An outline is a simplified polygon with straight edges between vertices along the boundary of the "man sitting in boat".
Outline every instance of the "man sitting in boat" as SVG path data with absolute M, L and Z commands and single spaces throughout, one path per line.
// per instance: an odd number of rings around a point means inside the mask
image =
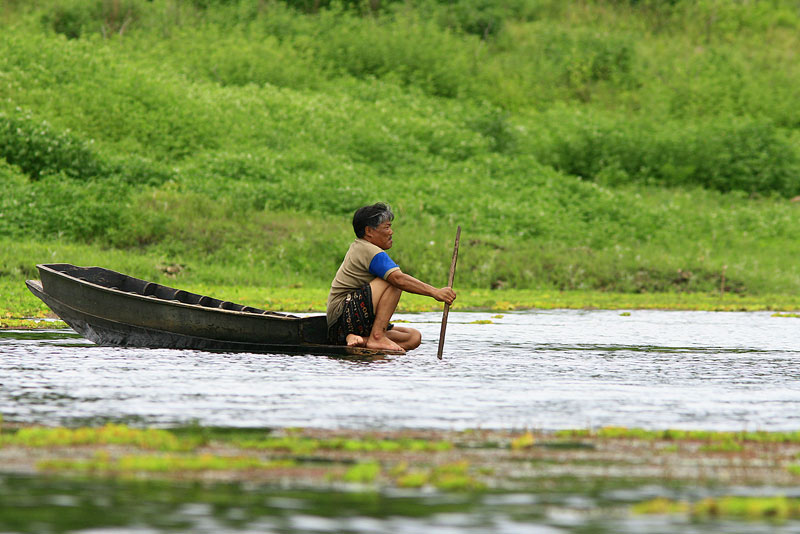
M 418 347 L 421 342 L 421 334 L 417 329 L 395 326 L 389 323 L 403 291 L 429 296 L 441 302 L 452 304 L 457 295 L 450 287 L 436 288 L 402 272 L 385 251 L 392 247 L 392 223 L 394 216 L 387 204 L 379 203 L 357 209 L 353 218 L 353 226 L 356 236 L 334 278 L 327 302 L 328 339 L 330 343 L 379 349 L 407 351 Z

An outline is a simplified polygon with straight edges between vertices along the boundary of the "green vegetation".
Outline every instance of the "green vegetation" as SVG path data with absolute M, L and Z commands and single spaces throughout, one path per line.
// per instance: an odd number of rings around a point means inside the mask
M 270 469 L 291 467 L 295 464 L 290 460 L 263 461 L 257 458 L 247 457 L 222 457 L 209 454 L 176 456 L 172 455 L 126 455 L 112 460 L 106 451 L 100 451 L 94 458 L 86 460 L 66 459 L 46 459 L 37 463 L 37 468 L 42 471 L 55 471 L 109 473 L 135 473 L 144 472 L 167 473 L 193 471 L 205 471 Z
M 784 496 L 764 497 L 723 496 L 718 498 L 706 498 L 694 503 L 659 498 L 634 505 L 633 509 L 634 513 L 643 514 L 656 514 L 661 515 L 670 514 L 689 515 L 696 519 L 729 519 L 752 520 L 764 519 L 774 521 L 781 521 L 800 518 L 800 499 L 788 498 Z
M 0 321 L 0 329 L 18 329 L 23 330 L 42 329 L 63 328 L 67 328 L 67 324 L 62 321 L 52 321 L 36 320 L 9 318 L 2 318 Z
M 444 491 L 478 491 L 486 489 L 486 485 L 475 478 L 469 472 L 470 466 L 468 461 L 460 461 L 427 468 L 408 468 L 407 464 L 400 464 L 394 469 L 392 474 L 396 477 L 395 482 L 399 487 L 410 488 L 420 488 L 426 486 L 431 486 Z
M 341 484 L 365 485 L 372 491 L 388 488 L 422 488 L 456 492 L 543 490 L 554 492 L 607 488 L 617 484 L 636 485 L 657 483 L 665 487 L 686 483 L 709 485 L 719 492 L 722 483 L 742 488 L 749 486 L 796 486 L 799 475 L 797 433 L 778 432 L 654 431 L 615 428 L 601 431 L 517 432 L 487 430 L 453 431 L 402 431 L 375 433 L 353 430 L 234 428 L 192 426 L 172 429 L 138 429 L 120 424 L 71 429 L 26 426 L 7 422 L 0 430 L 0 474 L 40 472 L 47 474 L 101 478 L 241 481 L 276 484 L 283 488 L 299 485 L 341 488 Z M 692 504 L 662 499 L 638 504 L 634 510 L 641 513 L 678 513 L 701 517 L 744 517 L 727 497 Z M 758 507 L 772 501 L 744 501 Z M 753 512 L 750 517 L 769 517 L 769 513 Z
M 739 452 L 745 450 L 741 443 L 730 440 L 723 440 L 725 441 L 713 442 L 701 446 L 699 450 L 703 452 L 720 452 L 724 453 L 735 452 Z
M 554 434 L 558 437 L 567 438 L 596 437 L 603 439 L 622 439 L 680 441 L 700 441 L 730 443 L 742 443 L 746 442 L 761 443 L 800 443 L 800 431 L 786 432 L 746 431 L 736 432 L 668 429 L 664 430 L 650 430 L 638 428 L 614 427 L 603 427 L 595 430 L 587 429 L 558 431 Z
M 36 262 L 98 264 L 140 277 L 193 289 L 252 293 L 241 300 L 264 305 L 268 287 L 296 291 L 272 308 L 321 309 L 328 284 L 351 237 L 348 220 L 356 206 L 386 200 L 397 212 L 394 258 L 409 274 L 444 284 L 455 224 L 464 226 L 457 286 L 488 293 L 476 306 L 500 310 L 560 303 L 616 308 L 631 294 L 624 308 L 687 306 L 708 309 L 797 309 L 800 289 L 798 204 L 789 201 L 800 193 L 800 107 L 797 102 L 800 15 L 793 0 L 763 2 L 556 0 L 370 2 L 285 0 L 11 0 L 0 7 L 0 285 L 3 294 L 35 275 Z M 18 317 L 43 310 L 31 295 L 11 290 L 12 302 L 1 305 Z
M 196 440 L 186 439 L 180 439 L 168 431 L 156 429 L 136 429 L 124 425 L 108 424 L 101 427 L 84 427 L 72 429 L 61 427 L 50 428 L 44 427 L 31 427 L 21 428 L 12 434 L 6 434 L 0 435 L 0 446 L 11 445 L 30 447 L 76 446 L 85 445 L 130 445 L 140 448 L 167 451 L 180 451 L 193 449 L 199 444 Z
M 338 438 L 338 437 L 322 439 L 302 436 L 294 432 L 287 432 L 282 436 L 257 439 L 249 438 L 241 438 L 233 439 L 232 443 L 241 448 L 271 451 L 281 451 L 293 454 L 308 454 L 318 451 L 333 451 L 338 450 L 350 452 L 425 452 L 448 451 L 453 448 L 453 444 L 447 441 L 430 441 L 419 439 L 406 438 L 394 439 L 381 439 L 366 437 L 359 439 Z
M 535 443 L 535 439 L 532 433 L 529 431 L 513 439 L 512 440 L 510 446 L 512 450 L 526 449 L 532 447 Z
M 381 468 L 379 462 L 369 461 L 359 463 L 349 468 L 342 477 L 345 482 L 358 483 L 374 483 L 381 471 Z
M 306 436 L 301 429 L 284 429 L 274 437 L 268 429 L 210 428 L 194 426 L 170 430 L 133 428 L 126 425 L 108 424 L 101 427 L 83 427 L 79 428 L 24 426 L 14 429 L 0 429 L 0 449 L 24 449 L 45 448 L 56 456 L 35 462 L 36 469 L 47 472 L 96 474 L 102 476 L 132 476 L 157 473 L 180 475 L 189 472 L 212 471 L 245 471 L 258 473 L 275 469 L 297 469 L 301 475 L 307 461 L 313 470 L 324 464 L 328 480 L 364 484 L 389 483 L 404 487 L 429 485 L 447 491 L 477 490 L 485 486 L 470 474 L 468 462 L 438 463 L 435 455 L 453 450 L 453 443 L 447 440 L 400 437 L 392 439 L 362 435 L 335 437 Z M 164 452 L 169 454 L 127 454 L 130 448 Z M 405 458 L 416 458 L 420 465 L 410 472 Z M 85 458 L 85 453 L 74 454 L 80 449 L 94 451 L 92 458 Z M 370 454 L 378 455 L 376 459 L 354 460 Z M 420 482 L 416 485 L 409 483 L 417 473 Z M 68 455 L 58 458 L 59 451 Z M 384 473 L 383 462 L 389 467 Z
M 247 439 L 241 440 L 234 440 L 233 444 L 246 449 L 252 449 L 278 451 L 283 451 L 295 454 L 308 454 L 322 450 L 340 450 L 350 452 L 424 452 L 447 451 L 452 448 L 452 444 L 446 441 L 437 441 L 431 442 L 424 440 L 404 438 L 395 440 L 363 438 L 358 440 L 341 438 L 317 439 L 289 434 L 285 436 L 269 438 L 258 440 Z

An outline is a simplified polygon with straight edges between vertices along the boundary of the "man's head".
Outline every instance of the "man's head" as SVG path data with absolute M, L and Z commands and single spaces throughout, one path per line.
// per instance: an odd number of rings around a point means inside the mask
M 353 226 L 356 236 L 367 240 L 380 247 L 385 250 L 392 246 L 392 233 L 391 224 L 395 216 L 389 207 L 383 203 L 376 203 L 376 204 L 359 208 L 355 213 L 353 219 Z

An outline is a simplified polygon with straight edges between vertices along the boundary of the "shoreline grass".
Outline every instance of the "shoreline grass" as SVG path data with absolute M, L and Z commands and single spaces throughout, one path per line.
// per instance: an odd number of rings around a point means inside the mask
M 747 296 L 732 294 L 721 296 L 717 293 L 645 293 L 639 294 L 609 293 L 598 291 L 570 291 L 507 289 L 496 290 L 456 288 L 458 299 L 451 310 L 457 312 L 502 312 L 567 309 L 584 310 L 651 310 L 741 312 L 772 311 L 774 317 L 786 319 L 799 318 L 800 295 L 761 295 Z M 174 287 L 264 309 L 293 313 L 324 313 L 328 289 L 320 287 L 293 288 L 289 287 L 253 287 L 199 284 L 185 284 L 165 281 Z M 64 327 L 63 323 L 42 320 L 55 317 L 46 305 L 31 294 L 21 281 L 0 279 L 0 329 L 59 328 Z M 442 305 L 430 298 L 406 293 L 401 300 L 396 313 L 417 313 L 441 311 Z

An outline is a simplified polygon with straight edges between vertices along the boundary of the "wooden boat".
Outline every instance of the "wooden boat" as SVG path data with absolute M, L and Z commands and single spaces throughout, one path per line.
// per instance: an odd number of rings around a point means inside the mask
M 314 354 L 340 356 L 374 356 L 398 352 L 326 344 L 327 324 L 325 315 L 302 317 L 254 308 L 153 283 L 100 267 L 80 267 L 69 264 L 39 264 L 40 280 L 28 280 L 25 285 L 65 322 L 84 337 L 100 345 L 115 346 L 290 354 Z

